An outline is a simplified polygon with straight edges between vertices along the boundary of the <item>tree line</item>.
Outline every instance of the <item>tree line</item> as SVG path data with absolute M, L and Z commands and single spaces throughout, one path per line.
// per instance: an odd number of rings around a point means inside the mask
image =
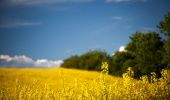
M 82 69 L 89 70 L 93 70 L 100 71 L 101 62 L 105 61 L 108 62 L 109 66 L 109 74 L 113 75 L 117 75 L 119 76 L 123 74 L 126 70 L 128 67 L 132 67 L 135 73 L 135 77 L 138 78 L 143 75 L 150 75 L 151 72 L 156 72 L 158 76 L 159 77 L 161 70 L 166 68 L 170 70 L 170 13 L 167 13 L 164 17 L 162 21 L 161 20 L 157 26 L 157 28 L 161 31 L 159 32 L 150 31 L 148 32 L 137 32 L 133 34 L 129 37 L 130 41 L 127 45 L 125 49 L 126 49 L 126 51 L 118 52 L 120 51 L 115 52 L 115 54 L 111 56 L 104 51 L 100 50 L 91 50 L 81 55 L 75 55 L 68 58 L 64 60 L 64 62 L 61 67 L 72 68 Z

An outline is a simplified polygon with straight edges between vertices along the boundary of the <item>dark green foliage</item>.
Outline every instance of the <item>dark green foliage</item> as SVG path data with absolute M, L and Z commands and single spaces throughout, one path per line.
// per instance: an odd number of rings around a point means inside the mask
M 134 55 L 136 64 L 133 66 L 136 71 L 139 74 L 149 74 L 151 72 L 159 72 L 162 66 L 161 62 L 162 58 L 161 49 L 162 51 L 163 42 L 162 42 L 160 37 L 158 36 L 160 35 L 155 32 L 150 32 L 144 33 L 138 32 L 134 34 L 130 37 L 131 40 L 127 46 L 126 50 Z
M 164 41 L 163 51 L 164 49 L 163 54 L 163 60 L 162 61 L 165 66 L 167 66 L 168 69 L 170 69 L 170 39 L 168 39 Z
M 74 68 L 76 65 L 78 69 L 78 67 L 82 65 L 79 64 L 79 59 L 80 61 L 79 56 L 75 55 L 76 56 L 72 56 L 69 58 L 64 60 L 64 63 L 61 65 L 64 66 L 68 68 Z
M 165 36 L 169 36 L 170 38 L 170 13 L 169 13 L 165 15 L 164 18 L 157 26 L 160 30 L 162 34 L 163 33 Z
M 98 50 L 93 50 L 95 51 L 89 51 L 86 53 L 82 55 L 78 56 L 73 56 L 67 59 L 65 59 L 63 64 L 62 65 L 63 67 L 70 68 L 86 69 L 87 70 L 95 70 L 99 71 L 101 70 L 100 66 L 101 68 L 101 62 L 106 61 L 109 63 L 110 61 L 111 63 L 111 58 L 106 52 Z
M 112 56 L 112 67 L 110 69 L 111 74 L 115 75 L 119 75 L 119 76 L 123 74 L 125 71 L 126 73 L 126 69 L 130 66 L 134 65 L 135 61 L 134 63 L 134 56 L 128 52 L 116 52 L 114 56 Z
M 159 23 L 157 27 L 159 28 L 162 34 L 164 34 L 165 37 L 163 49 L 163 60 L 162 61 L 165 66 L 168 66 L 166 67 L 170 69 L 170 13 L 166 14 L 168 15 L 165 15 L 163 20 Z

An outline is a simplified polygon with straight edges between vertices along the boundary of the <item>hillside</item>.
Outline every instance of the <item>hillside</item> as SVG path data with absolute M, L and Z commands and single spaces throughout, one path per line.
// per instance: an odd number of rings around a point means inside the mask
M 93 71 L 89 71 L 73 69 L 60 68 L 44 69 L 25 68 L 19 68 L 21 69 L 15 68 L 0 68 L 0 81 L 3 83 L 0 83 L 2 87 L 2 85 L 6 86 L 11 85 L 15 86 L 15 82 L 16 80 L 24 82 L 26 81 L 30 81 L 31 82 L 36 80 L 37 81 L 45 83 L 48 83 L 48 85 L 53 86 L 56 88 L 61 88 L 62 81 L 64 80 L 66 84 L 70 83 L 74 83 L 76 81 L 74 80 L 85 81 L 92 81 L 96 79 L 100 78 L 100 73 L 98 72 Z M 110 82 L 114 82 L 115 79 L 121 79 L 121 78 L 109 76 L 107 76 L 107 77 Z M 6 84 L 7 83 L 9 84 Z
M 127 74 L 124 74 L 124 78 L 115 77 L 100 73 L 92 71 L 85 71 L 73 69 L 58 68 L 48 69 L 29 69 L 25 68 L 21 69 L 9 68 L 0 68 L 0 100 L 7 99 L 17 100 L 20 99 L 28 100 L 33 99 L 35 100 L 39 99 L 44 100 L 49 99 L 47 100 L 54 99 L 52 100 L 65 99 L 88 99 L 88 100 L 92 99 L 96 100 L 101 99 L 109 99 L 107 100 L 116 99 L 154 99 L 158 98 L 159 99 L 163 98 L 168 99 L 170 94 L 170 87 L 169 83 L 168 86 L 164 80 L 160 83 L 149 84 L 146 80 L 140 81 L 138 81 L 134 79 L 127 76 Z M 162 85 L 157 85 L 160 84 Z

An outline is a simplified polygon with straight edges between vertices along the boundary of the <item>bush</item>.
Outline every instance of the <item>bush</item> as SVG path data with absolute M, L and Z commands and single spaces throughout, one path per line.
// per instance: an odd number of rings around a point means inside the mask
M 105 51 L 97 50 L 92 50 L 94 51 L 89 51 L 84 54 L 83 54 L 79 56 L 75 55 L 76 56 L 72 56 L 69 58 L 65 59 L 63 64 L 61 65 L 62 67 L 71 68 L 83 69 L 90 70 L 95 70 L 100 71 L 101 62 L 105 61 L 110 62 L 111 62 L 111 58 Z

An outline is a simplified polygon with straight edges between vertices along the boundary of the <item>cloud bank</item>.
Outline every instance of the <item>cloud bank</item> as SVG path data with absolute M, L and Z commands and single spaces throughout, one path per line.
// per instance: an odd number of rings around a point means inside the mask
M 37 67 L 44 68 L 49 68 L 58 67 L 64 62 L 61 60 L 54 61 L 52 60 L 42 59 L 38 59 L 34 61 L 33 59 L 24 55 L 14 56 L 12 57 L 8 55 L 0 55 L 0 67 L 33 67 L 37 68 L 35 67 L 39 68 Z

